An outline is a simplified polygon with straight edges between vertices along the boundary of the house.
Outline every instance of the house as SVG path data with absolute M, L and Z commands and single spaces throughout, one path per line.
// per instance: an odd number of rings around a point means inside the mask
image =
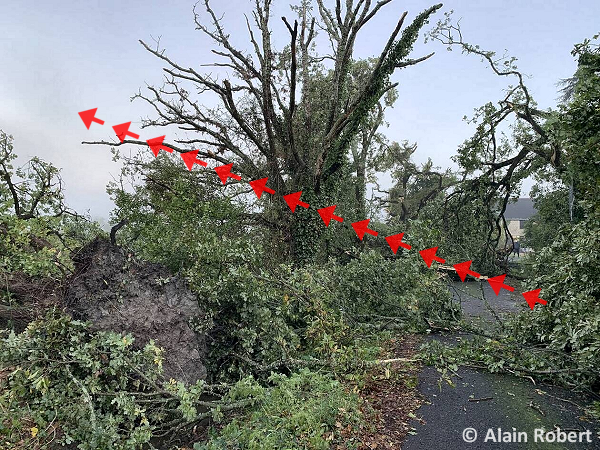
M 519 198 L 516 202 L 508 204 L 505 211 L 504 216 L 507 222 L 509 231 L 516 242 L 525 234 L 525 222 L 532 217 L 536 212 L 532 199 L 528 198 Z

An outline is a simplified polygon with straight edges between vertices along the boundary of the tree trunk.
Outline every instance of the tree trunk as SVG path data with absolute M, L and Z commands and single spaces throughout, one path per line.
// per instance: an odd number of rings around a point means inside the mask
M 303 265 L 317 262 L 322 250 L 322 236 L 325 226 L 321 218 L 314 209 L 327 206 L 322 196 L 318 196 L 311 190 L 304 190 L 302 196 L 302 200 L 312 206 L 308 210 L 298 206 L 293 216 L 291 230 L 292 234 L 291 245 L 291 253 L 294 263 L 301 266 Z
M 366 172 L 364 164 L 359 163 L 356 170 L 355 192 L 356 212 L 359 217 L 366 217 Z

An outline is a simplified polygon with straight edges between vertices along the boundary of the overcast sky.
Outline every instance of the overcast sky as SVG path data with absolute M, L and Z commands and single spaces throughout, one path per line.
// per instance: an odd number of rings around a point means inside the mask
M 130 102 L 130 97 L 147 84 L 160 84 L 163 65 L 137 43 L 139 39 L 151 42 L 153 37 L 161 36 L 161 44 L 172 58 L 190 67 L 215 61 L 209 53 L 211 43 L 195 29 L 191 12 L 194 1 L 180 0 L 166 2 L 145 0 L 49 1 L 3 0 L 0 10 L 0 128 L 15 137 L 15 149 L 22 162 L 35 155 L 51 162 L 62 169 L 68 205 L 81 212 L 89 211 L 93 217 L 107 217 L 113 205 L 105 191 L 106 184 L 119 173 L 119 166 L 112 161 L 109 147 L 81 145 L 81 141 L 112 138 L 112 125 L 133 120 L 132 131 L 140 133 L 144 140 L 156 135 L 139 130 L 139 119 L 152 113 L 142 101 Z M 517 56 L 520 69 L 532 77 L 527 81 L 533 96 L 542 108 L 555 106 L 557 95 L 556 81 L 573 75 L 576 65 L 570 53 L 574 44 L 599 32 L 600 0 L 511 0 L 507 1 L 449 0 L 426 29 L 430 29 L 444 11 L 455 10 L 454 18 L 460 18 L 465 39 L 486 49 Z M 392 80 L 399 82 L 400 99 L 386 117 L 390 125 L 386 132 L 391 140 L 418 142 L 417 160 L 425 162 L 430 156 L 438 166 L 447 167 L 457 146 L 474 131 L 462 118 L 487 101 L 498 100 L 508 80 L 496 78 L 478 58 L 447 51 L 439 44 L 424 44 L 421 37 L 413 57 L 436 51 L 436 55 L 422 64 L 397 72 Z M 433 3 L 420 0 L 394 0 L 359 33 L 355 54 L 357 58 L 378 55 L 402 12 L 408 10 L 410 19 Z M 252 2 L 212 0 L 213 9 L 224 14 L 224 25 L 238 45 L 248 49 L 243 13 L 250 11 Z M 274 41 L 284 43 L 288 35 L 280 16 L 292 17 L 288 1 L 274 0 L 272 25 Z M 89 132 L 83 125 L 77 112 L 98 106 L 98 117 L 106 121 L 104 126 L 93 124 Z

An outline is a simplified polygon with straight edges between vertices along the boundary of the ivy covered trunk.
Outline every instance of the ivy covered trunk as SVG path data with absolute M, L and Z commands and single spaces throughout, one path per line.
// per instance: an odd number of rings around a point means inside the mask
M 301 199 L 311 206 L 308 210 L 298 206 L 292 218 L 291 231 L 291 254 L 293 259 L 296 264 L 301 265 L 317 262 L 322 251 L 322 237 L 325 226 L 316 209 L 328 206 L 321 196 L 317 196 L 312 190 L 304 190 Z

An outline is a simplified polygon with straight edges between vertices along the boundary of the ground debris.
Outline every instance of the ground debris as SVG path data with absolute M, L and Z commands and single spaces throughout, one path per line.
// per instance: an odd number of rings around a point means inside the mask
M 410 419 L 414 417 L 414 411 L 419 408 L 423 400 L 416 388 L 416 377 L 418 373 L 418 365 L 412 362 L 418 343 L 418 337 L 410 335 L 399 339 L 393 339 L 389 341 L 386 351 L 391 362 L 389 368 L 382 377 L 374 374 L 361 394 L 366 403 L 365 414 L 374 414 L 373 422 L 374 426 L 369 432 L 365 429 L 360 438 L 361 445 L 357 448 L 362 450 L 377 449 L 399 449 L 406 436 L 411 430 L 409 423 Z

